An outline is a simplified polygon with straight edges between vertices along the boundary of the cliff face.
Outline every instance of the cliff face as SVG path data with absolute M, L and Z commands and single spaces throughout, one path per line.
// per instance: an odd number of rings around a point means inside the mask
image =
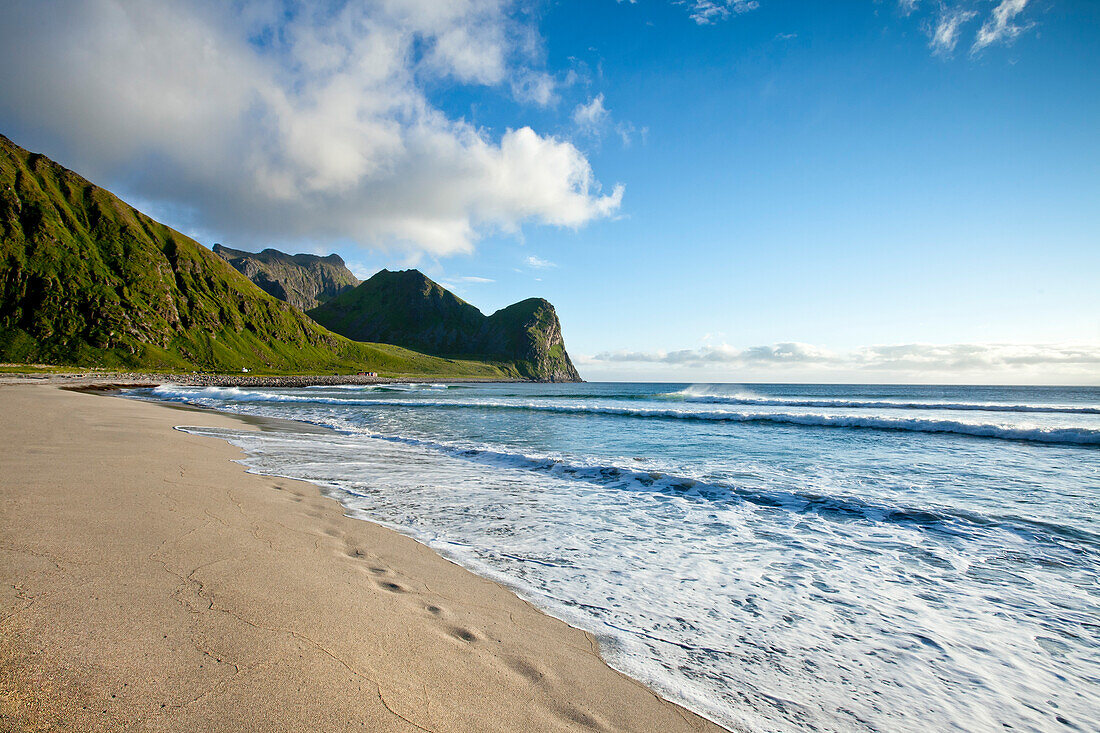
M 517 369 L 528 378 L 551 382 L 578 382 L 582 380 L 570 359 L 565 347 L 560 322 L 552 304 L 542 298 L 530 298 L 502 309 L 488 317 L 490 336 L 503 346 L 501 353 L 506 353 L 516 361 Z
M 330 330 L 356 340 L 379 341 L 442 356 L 459 356 L 506 360 L 513 363 L 520 376 L 539 381 L 582 381 L 566 352 L 559 321 L 552 305 L 543 299 L 529 299 L 505 308 L 488 317 L 415 269 L 398 272 L 383 270 L 359 286 L 310 311 L 309 315 Z
M 359 280 L 346 268 L 343 259 L 334 254 L 324 257 L 307 254 L 289 255 L 270 248 L 258 253 L 237 250 L 215 244 L 212 250 L 266 292 L 304 311 L 314 308 L 359 284 Z

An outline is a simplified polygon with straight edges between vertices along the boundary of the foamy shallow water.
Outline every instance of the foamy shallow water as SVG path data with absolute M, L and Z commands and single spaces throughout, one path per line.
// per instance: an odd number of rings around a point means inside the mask
M 1100 722 L 1100 391 L 1040 389 L 629 385 L 432 386 L 258 390 L 164 387 L 139 394 L 235 411 L 315 422 L 337 428 L 334 434 L 193 430 L 223 437 L 246 450 L 251 470 L 315 481 L 357 515 L 406 532 L 478 572 L 502 581 L 547 611 L 597 635 L 609 663 L 720 723 L 748 730 L 1095 730 Z

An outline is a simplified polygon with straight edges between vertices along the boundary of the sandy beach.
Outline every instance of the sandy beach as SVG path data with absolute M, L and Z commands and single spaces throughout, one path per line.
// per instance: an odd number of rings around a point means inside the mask
M 48 384 L 0 386 L 0 572 L 4 577 L 0 631 L 0 728 L 7 730 L 257 731 L 340 730 L 390 731 L 721 730 L 606 666 L 592 636 L 545 615 L 496 583 L 477 577 L 412 540 L 371 523 L 344 517 L 340 506 L 309 484 L 248 474 L 236 462 L 242 453 L 218 439 L 194 437 L 172 429 L 178 424 L 241 427 L 236 418 L 63 390 Z

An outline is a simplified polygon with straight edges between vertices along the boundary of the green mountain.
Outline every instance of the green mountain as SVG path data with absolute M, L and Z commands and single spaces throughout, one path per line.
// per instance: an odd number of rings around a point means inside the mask
M 488 316 L 416 270 L 394 272 L 383 270 L 355 288 L 310 311 L 309 315 L 330 330 L 356 340 L 381 341 L 436 355 L 512 361 L 522 376 L 542 381 L 581 381 L 566 351 L 558 318 L 552 305 L 546 300 L 535 298 L 522 301 Z
M 32 154 L 0 135 L 0 362 L 40 362 L 116 368 L 234 370 L 299 373 L 367 370 L 394 375 L 427 375 L 499 378 L 523 376 L 512 363 L 438 358 L 390 345 L 356 343 L 322 328 L 295 308 L 267 294 L 206 247 L 139 212 L 105 190 L 39 154 Z
M 484 325 L 485 317 L 477 308 L 467 303 L 416 270 L 393 272 L 384 269 L 352 290 L 309 312 L 310 316 L 327 328 L 355 340 L 390 342 L 429 353 L 467 353 L 471 334 L 478 334 Z
M 345 291 L 355 287 L 360 282 L 346 267 L 343 259 L 334 253 L 325 257 L 308 254 L 289 255 L 274 249 L 268 248 L 259 253 L 242 251 L 215 244 L 212 250 L 266 292 L 304 311 L 318 306 Z

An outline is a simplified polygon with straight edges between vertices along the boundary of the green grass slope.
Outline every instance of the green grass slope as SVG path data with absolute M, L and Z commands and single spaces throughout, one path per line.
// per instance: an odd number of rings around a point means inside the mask
M 105 190 L 39 154 L 32 154 L 0 135 L 0 362 L 38 362 L 119 368 L 186 370 L 192 369 L 298 373 L 367 370 L 383 373 L 496 378 L 520 376 L 511 365 L 433 357 L 395 346 L 357 343 L 328 331 L 291 306 L 267 294 L 207 248 L 139 212 Z
M 469 352 L 471 339 L 483 328 L 485 317 L 480 311 L 416 270 L 392 272 L 384 269 L 357 287 L 308 312 L 317 322 L 342 335 L 357 340 L 399 344 L 416 350 L 447 354 Z
M 542 381 L 581 381 L 566 351 L 559 321 L 552 305 L 544 299 L 534 298 L 517 303 L 487 317 L 474 307 L 416 270 L 394 272 L 383 270 L 358 286 L 307 312 L 319 323 L 335 332 L 353 339 L 391 343 L 431 354 L 510 362 L 521 377 Z

